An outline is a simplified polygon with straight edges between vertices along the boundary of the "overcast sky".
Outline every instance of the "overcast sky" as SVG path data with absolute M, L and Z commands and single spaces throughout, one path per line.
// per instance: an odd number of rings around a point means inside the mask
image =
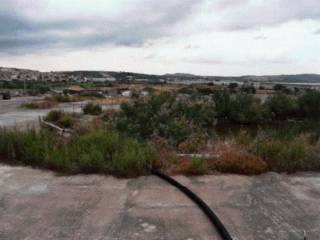
M 159 74 L 181 72 L 208 75 L 223 75 L 315 73 L 320 73 L 320 0 L 314 0 L 0 0 L 0 66 L 28 68 L 40 70 L 109 70 L 142 72 Z

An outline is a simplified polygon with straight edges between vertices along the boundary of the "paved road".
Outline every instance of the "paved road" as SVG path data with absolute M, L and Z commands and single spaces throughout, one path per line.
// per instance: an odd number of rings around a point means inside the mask
M 16 111 L 19 106 L 23 103 L 29 102 L 35 100 L 41 99 L 41 97 L 16 97 L 18 98 L 13 98 L 9 100 L 4 100 L 0 99 L 0 114 L 8 113 L 9 112 Z
M 15 168 L 0 165 L 0 240 L 26 239 L 39 240 L 59 239 L 90 240 L 129 240 L 133 239 L 160 240 L 204 240 L 219 239 L 207 219 L 197 207 L 179 192 L 156 177 L 142 177 L 137 179 L 121 180 L 110 177 L 92 175 L 88 176 L 82 175 L 70 177 L 58 177 L 49 172 L 45 172 L 21 167 Z M 175 178 L 194 190 L 215 210 L 235 238 L 239 240 L 302 240 L 303 230 L 307 231 L 310 240 L 320 239 L 320 174 L 305 174 L 290 176 L 270 174 L 257 177 L 249 177 L 233 175 L 209 176 L 187 178 L 180 176 Z
M 40 116 L 45 116 L 51 109 L 30 110 L 26 109 L 20 109 L 19 106 L 23 103 L 32 102 L 30 101 L 43 99 L 43 97 L 20 97 L 18 98 L 14 98 L 10 100 L 0 100 L 0 127 L 9 126 L 14 126 L 16 125 L 21 126 L 32 125 L 36 124 Z M 63 103 L 58 105 L 53 109 L 58 109 L 63 110 L 67 112 L 74 112 L 78 113 L 82 112 L 82 108 L 86 102 L 76 102 L 72 103 Z M 106 105 L 102 106 L 104 110 L 111 109 L 119 109 L 121 105 Z

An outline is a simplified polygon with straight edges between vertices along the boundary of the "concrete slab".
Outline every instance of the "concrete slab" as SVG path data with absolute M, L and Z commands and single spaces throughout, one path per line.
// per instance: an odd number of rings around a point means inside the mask
M 153 176 L 122 180 L 111 177 L 94 175 L 62 176 L 55 176 L 54 173 L 20 167 L 0 166 L 0 240 L 28 239 L 37 240 L 57 239 L 116 240 L 140 239 L 157 240 L 204 240 L 219 239 L 211 224 L 199 209 L 187 198 L 177 190 L 161 180 Z M 225 224 L 235 239 L 242 240 L 303 240 L 303 231 L 306 231 L 310 239 L 317 239 L 320 234 L 320 174 L 302 174 L 290 176 L 271 173 L 256 177 L 250 177 L 234 175 L 221 175 L 194 177 L 176 176 L 177 180 L 188 186 L 202 197 L 216 212 Z

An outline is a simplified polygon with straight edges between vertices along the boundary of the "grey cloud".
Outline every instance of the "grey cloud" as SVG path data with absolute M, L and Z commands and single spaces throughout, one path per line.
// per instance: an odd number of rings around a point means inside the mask
M 320 29 L 319 29 L 315 31 L 314 34 L 319 35 L 320 35 Z
M 256 1 L 253 0 L 249 1 L 243 1 L 242 5 L 237 4 L 229 6 L 222 11 L 223 19 L 220 23 L 220 28 L 227 30 L 231 30 L 236 31 L 255 28 L 259 28 L 262 26 L 270 26 L 285 23 L 294 20 L 320 20 L 320 4 L 318 0 L 280 0 L 260 1 Z
M 196 56 L 194 57 L 188 57 L 181 59 L 185 62 L 196 64 L 205 64 L 216 65 L 220 65 L 226 63 L 226 62 L 221 59 L 213 57 L 210 57 Z
M 22 29 L 26 28 L 26 26 L 24 22 L 18 18 L 14 17 L 15 16 L 4 15 L 0 13 L 0 30 L 1 36 L 4 34 L 8 34 L 13 31 L 14 32 L 20 29 Z
M 189 50 L 194 49 L 198 49 L 201 47 L 199 45 L 193 44 L 189 44 L 187 45 L 183 48 Z
M 248 3 L 250 1 L 248 0 L 223 0 L 217 3 L 217 7 L 221 9 L 226 9 L 230 8 L 243 6 L 243 5 Z
M 252 39 L 257 40 L 266 40 L 269 38 L 264 35 L 259 35 L 257 36 L 256 36 Z
M 73 16 L 66 20 L 53 19 L 46 21 L 38 21 L 25 17 L 22 13 L 18 14 L 14 11 L 10 12 L 0 13 L 0 52 L 15 53 L 21 51 L 32 51 L 50 46 L 51 47 L 66 47 L 79 48 L 106 44 L 128 46 L 141 46 L 150 40 L 159 38 L 175 34 L 172 29 L 186 18 L 191 16 L 195 7 L 202 2 L 189 0 L 182 1 L 178 0 L 154 1 L 140 0 L 138 5 L 131 9 L 112 18 L 98 16 L 94 19 L 82 19 L 81 17 Z

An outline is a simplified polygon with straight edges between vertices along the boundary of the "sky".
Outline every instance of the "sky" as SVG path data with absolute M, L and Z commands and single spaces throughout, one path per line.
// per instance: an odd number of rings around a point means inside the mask
M 222 75 L 226 76 L 313 73 L 320 73 L 320 0 L 314 0 L 115 0 L 0 0 L 0 66 L 26 68 L 44 71 L 59 70 L 97 70 L 128 71 L 159 74 L 174 73 L 188 73 L 204 75 Z

